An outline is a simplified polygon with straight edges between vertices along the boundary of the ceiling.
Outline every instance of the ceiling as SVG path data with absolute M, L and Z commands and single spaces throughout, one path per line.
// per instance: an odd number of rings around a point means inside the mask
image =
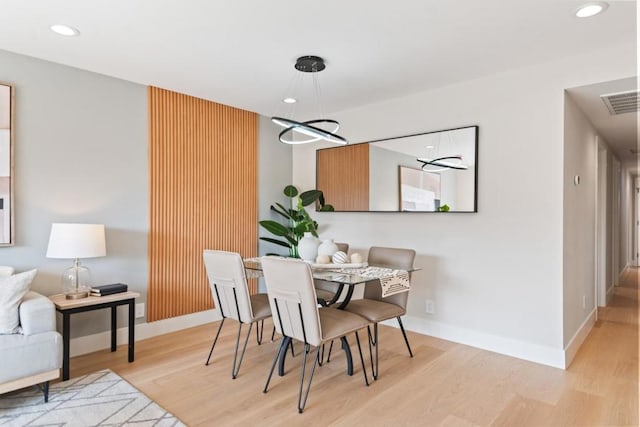
M 268 115 L 278 114 L 291 79 L 296 75 L 292 65 L 298 56 L 308 53 L 326 58 L 327 69 L 319 75 L 324 113 L 330 113 L 486 75 L 499 71 L 636 41 L 635 1 L 611 1 L 606 13 L 587 19 L 577 19 L 573 12 L 583 2 L 563 0 L 455 0 L 405 0 L 401 2 L 280 0 L 272 1 L 225 0 L 29 0 L 1 0 L 0 27 L 0 49 L 44 59 L 144 84 L 165 88 Z M 293 94 L 299 99 L 297 119 L 317 114 L 317 101 L 306 91 L 301 90 Z M 55 23 L 64 23 L 80 30 L 80 37 L 62 37 L 48 30 Z
M 600 97 L 604 95 L 638 90 L 638 79 L 634 77 L 568 89 L 567 91 L 595 128 L 623 163 L 638 163 L 638 157 L 632 150 L 637 152 L 639 140 L 638 129 L 638 113 L 628 113 L 612 115 Z

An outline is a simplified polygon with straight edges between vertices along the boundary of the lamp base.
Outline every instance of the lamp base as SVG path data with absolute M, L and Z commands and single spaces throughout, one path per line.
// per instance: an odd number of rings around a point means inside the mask
M 89 294 L 88 292 L 80 291 L 79 292 L 67 293 L 65 296 L 65 298 L 69 300 L 73 300 L 85 298 L 89 296 Z
M 91 277 L 89 269 L 81 265 L 79 259 L 75 259 L 73 266 L 69 268 L 63 273 L 62 278 L 63 292 L 66 296 L 66 299 L 72 300 L 85 298 L 89 296 Z

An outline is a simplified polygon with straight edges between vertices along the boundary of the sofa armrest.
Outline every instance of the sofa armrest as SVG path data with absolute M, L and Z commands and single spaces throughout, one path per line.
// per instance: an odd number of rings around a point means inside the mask
M 26 294 L 19 307 L 20 322 L 24 335 L 32 335 L 44 332 L 56 331 L 55 307 L 49 298 L 32 291 Z

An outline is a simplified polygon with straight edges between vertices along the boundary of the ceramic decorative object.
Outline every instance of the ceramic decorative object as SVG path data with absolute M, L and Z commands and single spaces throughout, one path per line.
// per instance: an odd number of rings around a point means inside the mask
M 331 262 L 331 258 L 329 256 L 325 255 L 318 255 L 316 259 L 316 263 L 319 264 L 328 264 Z
M 323 241 L 321 245 L 317 248 L 318 252 L 316 253 L 319 255 L 327 255 L 328 257 L 332 257 L 337 251 L 338 253 L 338 248 L 336 244 L 334 243 L 333 239 L 328 239 Z
M 358 253 L 353 253 L 350 258 L 351 262 L 352 263 L 359 264 L 363 262 L 363 260 L 362 256 Z
M 349 259 L 348 255 L 344 252 L 342 251 L 338 251 L 332 256 L 332 260 L 334 264 L 342 264 L 347 263 Z
M 321 242 L 309 232 L 305 232 L 303 236 L 298 243 L 298 253 L 301 259 L 308 261 L 314 261 L 318 254 L 318 248 Z

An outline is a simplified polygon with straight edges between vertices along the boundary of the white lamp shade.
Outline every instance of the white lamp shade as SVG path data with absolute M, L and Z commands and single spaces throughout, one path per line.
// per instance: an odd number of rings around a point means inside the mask
M 61 223 L 52 224 L 49 242 L 46 257 L 51 258 L 63 258 L 67 259 L 100 257 L 106 255 L 105 233 L 103 224 L 83 224 Z

